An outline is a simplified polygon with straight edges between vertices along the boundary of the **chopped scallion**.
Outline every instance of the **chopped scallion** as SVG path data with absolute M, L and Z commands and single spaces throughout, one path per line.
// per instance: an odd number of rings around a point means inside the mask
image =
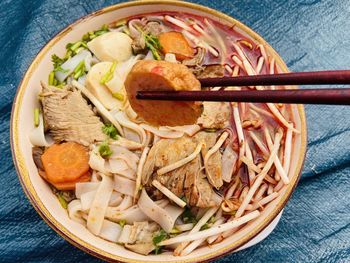
M 99 145 L 99 152 L 101 156 L 101 157 L 106 158 L 110 157 L 113 153 L 113 152 L 110 148 L 107 142 L 104 142 Z
M 117 63 L 118 62 L 114 61 L 107 73 L 101 78 L 100 83 L 101 84 L 105 84 L 113 78 L 115 69 L 116 69 Z
M 49 75 L 48 82 L 49 85 L 54 85 L 55 76 L 55 72 L 53 71 L 51 71 Z
M 113 97 L 121 101 L 125 100 L 124 99 L 124 95 L 123 94 L 119 92 L 116 92 L 112 94 Z
M 39 114 L 40 113 L 39 108 L 35 108 L 34 111 L 34 123 L 35 127 L 38 127 L 40 123 Z
M 102 128 L 103 133 L 104 133 L 110 137 L 111 138 L 115 140 L 119 139 L 118 138 L 118 134 L 119 135 L 117 130 L 112 124 L 108 124 L 103 127 Z

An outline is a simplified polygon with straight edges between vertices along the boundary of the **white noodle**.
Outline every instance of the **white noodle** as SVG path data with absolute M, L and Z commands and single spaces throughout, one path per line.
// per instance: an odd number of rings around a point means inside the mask
M 283 161 L 284 159 L 283 167 L 284 171 L 286 171 L 287 175 L 289 172 L 291 156 L 291 152 L 292 138 L 292 130 L 290 129 L 288 129 L 286 133 L 285 145 L 284 154 Z
M 265 197 L 256 203 L 254 203 L 252 208 L 253 210 L 257 209 L 270 202 L 279 196 L 279 193 L 275 192 L 273 192 L 273 193 Z
M 178 19 L 168 15 L 166 15 L 165 14 L 164 19 L 167 21 L 171 23 L 188 31 L 193 31 L 191 27 L 189 26 L 184 22 Z
M 205 238 L 201 238 L 203 239 L 199 239 L 192 242 L 184 249 L 183 250 L 180 254 L 182 256 L 188 255 L 190 253 L 199 246 L 205 241 Z M 216 220 L 212 226 L 210 227 L 215 227 L 225 222 L 224 218 L 219 218 L 221 219 Z
M 210 218 L 215 214 L 218 209 L 218 207 L 213 207 L 208 209 L 197 223 L 188 234 L 187 236 L 191 235 L 195 233 L 199 232 L 203 225 L 205 225 Z M 187 246 L 189 242 L 183 242 L 175 249 L 174 253 L 176 254 L 180 254 L 183 249 Z M 186 241 L 185 239 L 184 241 Z M 176 241 L 175 243 L 177 243 Z
M 223 132 L 218 140 L 215 144 L 207 153 L 204 158 L 204 165 L 206 170 L 206 174 L 209 181 L 212 185 L 215 185 L 215 183 L 210 173 L 209 164 L 209 159 L 214 153 L 218 151 L 229 135 L 228 132 Z
M 224 64 L 226 57 L 227 49 L 225 44 L 223 40 L 217 31 L 211 23 L 206 19 L 204 19 L 204 21 L 208 26 L 211 31 L 212 31 L 214 36 L 215 36 L 216 40 L 216 41 L 219 45 L 221 50 L 221 64 Z
M 193 229 L 194 225 L 193 223 L 187 223 L 189 224 L 175 225 L 175 229 L 176 229 L 182 232 L 188 231 L 192 229 Z
M 182 208 L 186 206 L 186 202 L 185 202 L 181 199 L 178 197 L 172 192 L 167 188 L 161 184 L 161 183 L 156 180 L 153 180 L 152 183 L 152 185 L 158 189 L 160 191 L 172 201 L 181 207 L 183 207 Z
M 257 66 L 256 71 L 257 74 L 260 74 L 262 67 L 264 63 L 264 57 L 259 57 Z
M 140 161 L 139 161 L 137 169 L 136 186 L 135 185 L 134 197 L 135 201 L 138 197 L 138 194 L 140 189 L 141 183 L 142 173 L 143 169 L 146 159 L 148 153 L 150 149 L 149 147 L 145 147 L 141 155 Z
M 284 168 L 283 168 L 281 163 L 280 160 L 276 154 L 275 160 L 274 158 L 274 163 L 279 176 L 280 176 L 284 184 L 289 184 L 289 180 L 286 172 Z M 270 152 L 273 146 L 272 143 L 272 140 L 269 132 L 267 128 L 266 127 L 264 131 L 267 143 L 270 150 Z
M 140 125 L 135 124 L 135 123 L 130 121 L 127 117 L 125 113 L 121 111 L 119 111 L 114 115 L 117 120 L 120 124 L 121 125 L 136 132 L 138 134 L 142 145 L 145 146 L 146 140 L 146 134 L 144 130 L 144 129 L 141 128 Z
M 262 197 L 268 188 L 268 185 L 265 183 L 263 183 L 260 187 L 255 196 L 253 199 L 256 203 L 257 202 L 259 201 L 263 198 Z
M 248 132 L 252 139 L 255 143 L 265 156 L 268 156 L 269 154 L 269 152 L 262 141 L 259 139 L 253 131 L 250 131 Z
M 251 151 L 248 141 L 246 141 L 245 144 L 245 153 L 247 158 L 251 160 L 253 160 L 252 152 Z M 250 169 L 249 168 L 248 166 L 249 181 L 250 185 L 252 184 L 253 180 L 254 180 L 256 175 L 254 170 Z M 242 157 L 244 157 L 243 155 Z
M 87 227 L 93 234 L 98 235 L 99 235 L 103 223 L 104 217 L 113 189 L 113 180 L 109 177 L 105 175 L 102 175 L 102 180 L 98 188 L 97 189 L 95 197 L 93 201 L 88 215 L 87 222 Z
M 235 215 L 236 218 L 242 216 L 247 206 L 251 200 L 254 194 L 264 179 L 267 173 L 270 169 L 273 163 L 275 157 L 280 146 L 280 142 L 282 137 L 282 132 L 278 132 L 276 135 L 274 142 L 274 145 L 269 158 L 260 174 L 257 177 L 254 183 L 250 189 L 249 190 L 247 195 L 244 199 L 240 206 Z
M 69 203 L 67 208 L 69 217 L 73 220 L 81 224 L 85 225 L 85 221 L 82 218 L 81 213 L 82 209 L 80 200 L 76 199 L 77 200 L 74 200 Z
M 240 158 L 244 155 L 245 151 L 245 141 L 242 127 L 240 117 L 239 111 L 237 105 L 232 105 L 233 111 L 233 115 L 236 128 L 238 138 L 239 142 L 239 158 Z
M 171 238 L 163 241 L 158 244 L 159 246 L 163 246 L 181 242 L 192 241 L 200 239 L 209 237 L 226 231 L 244 224 L 256 218 L 260 215 L 260 211 L 254 211 L 245 215 L 240 218 L 237 218 L 229 222 L 201 231 L 191 234 L 189 234 L 184 236 Z
M 249 169 L 257 173 L 260 173 L 261 171 L 261 169 L 255 165 L 251 159 L 244 156 L 243 156 L 239 159 L 247 165 L 248 169 Z M 253 179 L 255 177 L 254 175 Z
M 142 123 L 144 124 L 140 124 L 140 127 L 162 138 L 174 139 L 182 137 L 184 134 L 183 132 L 166 130 L 161 130 L 158 128 Z
M 135 191 L 135 181 L 122 177 L 123 176 L 114 175 L 114 190 L 122 194 L 128 195 L 129 196 L 133 196 Z
M 197 156 L 200 152 L 203 146 L 203 144 L 201 143 L 197 145 L 197 146 L 193 153 L 186 157 L 176 162 L 169 165 L 163 167 L 157 170 L 157 174 L 160 175 L 162 175 L 178 168 L 188 163 L 197 157 Z

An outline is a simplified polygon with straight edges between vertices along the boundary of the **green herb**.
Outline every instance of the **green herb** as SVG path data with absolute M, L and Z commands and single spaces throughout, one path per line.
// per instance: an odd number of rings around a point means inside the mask
M 160 246 L 158 246 L 158 244 L 169 237 L 169 235 L 162 229 L 156 233 L 153 237 L 152 242 L 153 240 L 153 243 L 156 247 L 154 251 L 154 252 L 156 255 L 161 253 L 162 251 L 162 247 Z
M 53 71 L 51 71 L 49 75 L 48 82 L 48 84 L 52 86 L 53 84 L 54 86 L 55 76 L 55 72 Z
M 70 71 L 68 69 L 64 69 L 60 66 L 56 66 L 58 67 L 55 67 L 53 71 L 55 72 L 59 72 L 66 73 Z
M 124 19 L 117 21 L 114 26 L 116 28 L 126 25 L 127 21 Z
M 106 158 L 110 157 L 113 153 L 113 152 L 110 148 L 107 142 L 104 142 L 99 145 L 99 152 L 101 156 L 101 157 Z
M 158 38 L 150 34 L 147 34 L 143 37 L 145 38 L 145 42 L 146 46 L 151 52 L 155 60 L 161 60 L 160 53 L 159 55 L 158 51 L 161 50 L 161 46 Z
M 211 225 L 209 223 L 205 223 L 200 229 L 200 231 L 202 231 L 210 228 Z
M 190 209 L 191 208 L 186 207 L 185 211 L 183 212 L 182 216 L 184 223 L 191 223 L 195 224 L 197 223 L 197 219 L 196 218 L 192 213 Z
M 101 78 L 100 83 L 101 84 L 105 84 L 111 80 L 113 78 L 115 69 L 116 69 L 117 63 L 118 62 L 114 61 L 107 73 Z
M 161 246 L 156 246 L 156 248 L 154 250 L 155 255 L 161 254 L 163 250 L 163 247 Z
M 180 230 L 175 227 L 170 231 L 170 234 L 177 234 L 181 232 Z
M 113 97 L 121 101 L 125 100 L 124 99 L 124 95 L 123 94 L 119 92 L 116 92 L 112 94 Z
M 115 140 L 119 138 L 118 137 L 119 134 L 116 128 L 111 124 L 108 124 L 102 127 L 103 134 L 104 133 L 110 137 L 111 138 Z
M 58 194 L 57 192 L 57 197 L 61 205 L 64 209 L 67 209 L 68 205 L 67 201 L 66 201 L 62 195 L 63 194 L 59 192 Z
M 51 57 L 51 60 L 53 63 L 54 68 L 60 67 L 65 61 L 66 60 L 62 59 L 55 54 L 54 53 Z
M 39 114 L 40 113 L 39 108 L 35 108 L 34 111 L 34 123 L 35 127 L 38 127 L 40 123 Z
M 118 224 L 122 227 L 124 227 L 126 224 L 126 220 L 121 220 L 117 222 L 119 223 Z
M 217 131 L 217 129 L 213 128 L 205 128 L 204 130 L 205 132 L 209 132 L 212 133 Z
M 83 59 L 75 68 L 73 72 L 74 76 L 73 74 L 74 79 L 78 79 L 81 76 L 85 74 L 85 62 Z

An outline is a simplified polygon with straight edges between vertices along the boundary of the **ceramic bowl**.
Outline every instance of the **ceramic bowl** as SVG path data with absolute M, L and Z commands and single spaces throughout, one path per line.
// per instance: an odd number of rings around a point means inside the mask
M 195 262 L 212 260 L 239 249 L 249 242 L 267 227 L 271 228 L 270 224 L 279 214 L 290 197 L 299 179 L 306 151 L 306 124 L 303 106 L 292 105 L 296 128 L 302 132 L 295 136 L 293 143 L 290 176 L 292 182 L 282 191 L 280 196 L 267 206 L 259 217 L 253 222 L 248 224 L 237 233 L 218 244 L 196 250 L 186 257 L 175 257 L 169 254 L 143 256 L 132 252 L 116 244 L 108 242 L 92 234 L 83 226 L 69 219 L 67 212 L 63 209 L 50 188 L 39 175 L 32 158 L 31 150 L 32 146 L 28 138 L 28 133 L 33 127 L 33 110 L 38 104 L 37 98 L 40 88 L 40 81 L 46 79 L 51 70 L 51 54 L 64 54 L 66 43 L 77 41 L 85 33 L 99 28 L 103 25 L 120 19 L 134 15 L 159 11 L 171 11 L 191 13 L 207 17 L 231 26 L 235 25 L 236 29 L 242 32 L 255 41 L 266 45 L 267 52 L 274 57 L 281 72 L 288 72 L 287 67 L 278 54 L 255 32 L 240 22 L 224 14 L 209 8 L 195 4 L 177 1 L 138 1 L 119 4 L 105 8 L 84 17 L 75 22 L 51 39 L 35 58 L 26 73 L 18 89 L 13 105 L 11 123 L 11 142 L 14 161 L 22 187 L 36 210 L 49 225 L 60 235 L 74 245 L 90 254 L 109 261 L 134 262 Z M 254 242 L 259 241 L 260 236 Z

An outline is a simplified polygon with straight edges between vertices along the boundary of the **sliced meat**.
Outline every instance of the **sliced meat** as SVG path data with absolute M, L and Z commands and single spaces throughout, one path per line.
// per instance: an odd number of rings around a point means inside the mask
M 70 141 L 76 142 L 87 146 L 88 145 L 96 141 L 102 141 L 106 139 L 106 135 L 102 131 L 103 124 L 98 116 L 96 115 L 78 90 L 70 86 L 66 86 L 61 89 L 43 84 L 42 87 L 41 100 L 43 108 L 45 127 L 53 138 L 55 142 Z
M 128 75 L 125 84 L 125 86 L 130 104 L 134 111 L 147 122 L 157 126 L 176 126 L 190 124 L 194 124 L 200 115 L 201 113 L 201 103 L 197 102 L 165 101 L 137 100 L 136 95 L 137 91 L 146 90 L 167 90 L 171 91 L 188 90 L 200 90 L 201 88 L 200 83 L 186 66 L 179 64 L 163 61 L 155 61 L 143 60 L 136 63 Z
M 160 168 L 176 162 L 186 157 L 191 154 L 199 143 L 205 142 L 206 146 L 202 151 L 202 157 L 207 153 L 208 149 L 214 145 L 216 140 L 216 135 L 213 133 L 200 132 L 193 137 L 182 137 L 178 139 L 163 139 L 157 142 L 151 149 L 145 163 L 142 175 L 142 182 L 154 196 L 151 197 L 158 199 L 162 198 L 162 194 L 154 189 L 151 184 L 154 178 L 164 185 L 177 196 L 181 198 L 185 196 L 188 202 L 191 206 L 204 207 L 210 207 L 216 205 L 216 203 L 213 199 L 213 190 L 203 172 L 201 161 L 201 157 L 197 156 L 194 160 L 174 170 L 163 175 L 159 175 L 155 172 Z M 213 169 L 221 172 L 221 158 L 219 163 L 213 163 Z M 221 157 L 219 152 L 218 152 L 220 159 Z
M 223 102 L 203 102 L 203 112 L 199 119 L 198 118 L 197 124 L 201 125 L 204 128 L 222 129 L 223 128 L 227 126 L 228 126 L 229 122 L 230 112 L 230 108 L 229 103 Z
M 223 77 L 225 72 L 225 67 L 219 64 L 214 64 L 212 65 L 205 66 L 203 70 L 199 72 L 196 76 L 198 78 L 214 78 Z
M 155 246 L 153 243 L 153 234 L 157 231 L 159 230 L 159 226 L 155 223 L 141 222 L 134 222 L 134 223 L 131 229 L 130 238 L 130 242 L 127 244 L 125 244 L 125 247 L 135 252 L 140 254 L 147 255 L 152 252 L 155 248 Z

